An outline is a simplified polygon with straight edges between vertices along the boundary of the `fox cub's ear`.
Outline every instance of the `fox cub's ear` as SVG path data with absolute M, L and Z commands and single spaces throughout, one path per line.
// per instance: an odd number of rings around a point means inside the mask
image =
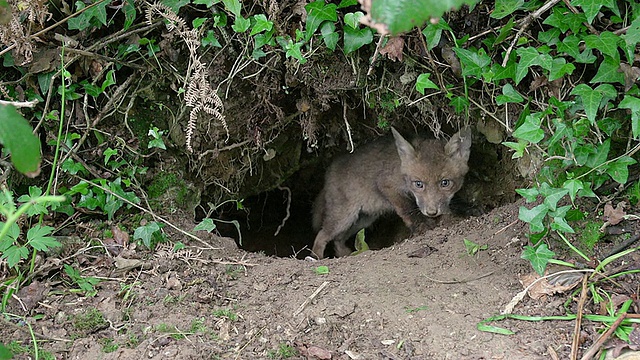
M 398 152 L 401 159 L 408 159 L 415 158 L 416 156 L 414 147 L 406 140 L 400 135 L 401 134 L 394 129 L 396 128 L 391 127 L 392 134 L 393 134 Z
M 472 141 L 471 131 L 469 127 L 465 127 L 455 134 L 452 137 L 449 141 L 445 146 L 445 154 L 450 157 L 454 158 L 458 158 L 466 162 L 469 158 Z

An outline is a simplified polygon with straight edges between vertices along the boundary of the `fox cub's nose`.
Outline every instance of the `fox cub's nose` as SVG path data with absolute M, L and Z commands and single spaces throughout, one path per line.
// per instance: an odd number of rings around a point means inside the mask
M 439 213 L 438 209 L 423 209 L 423 214 L 430 217 L 435 217 L 439 215 Z

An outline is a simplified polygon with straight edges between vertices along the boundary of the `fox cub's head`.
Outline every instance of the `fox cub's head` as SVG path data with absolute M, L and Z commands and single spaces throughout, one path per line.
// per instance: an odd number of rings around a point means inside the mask
M 401 160 L 401 170 L 408 188 L 415 197 L 418 208 L 425 216 L 436 217 L 449 211 L 449 203 L 454 194 L 460 189 L 463 183 L 464 177 L 468 170 L 468 162 L 471 144 L 471 132 L 468 127 L 457 133 L 446 143 L 442 141 L 429 139 L 417 141 L 413 145 L 403 138 L 393 127 L 392 132 L 395 139 L 395 143 Z

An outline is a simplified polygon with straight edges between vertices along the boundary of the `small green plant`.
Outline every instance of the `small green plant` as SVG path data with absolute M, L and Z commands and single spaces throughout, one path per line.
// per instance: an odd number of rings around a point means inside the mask
M 463 239 L 466 251 L 469 256 L 473 256 L 477 254 L 478 254 L 479 251 L 487 250 L 488 249 L 488 245 L 484 244 L 485 245 L 480 245 L 472 241 L 465 238 L 466 239 Z
M 319 275 L 324 275 L 329 274 L 329 268 L 330 267 L 322 265 L 324 266 L 319 266 L 315 268 L 314 267 L 314 272 Z
M 298 351 L 293 347 L 285 343 L 281 343 L 277 349 L 272 349 L 267 352 L 267 357 L 271 359 L 287 359 L 298 355 Z
M 109 325 L 101 312 L 97 309 L 93 307 L 77 315 L 73 316 L 72 323 L 75 329 L 85 333 L 92 333 L 97 331 L 108 327 Z
M 136 240 L 140 240 L 146 247 L 150 249 L 154 249 L 157 244 L 167 241 L 166 235 L 160 231 L 163 224 L 155 222 L 150 222 L 135 228 L 133 239 Z
M 354 256 L 369 250 L 369 247 L 365 239 L 366 232 L 365 234 L 365 229 L 360 229 L 356 235 L 355 244 L 356 251 L 352 252 L 351 255 L 355 255 Z
M 108 338 L 104 338 L 99 340 L 99 342 L 102 346 L 102 351 L 105 353 L 110 353 L 116 351 L 119 347 L 120 345 L 113 340 L 115 339 Z
M 239 317 L 238 314 L 231 309 L 217 309 L 212 312 L 212 315 L 219 318 L 225 318 L 233 322 L 237 321 Z
M 579 237 L 580 243 L 584 245 L 584 247 L 590 251 L 593 251 L 594 247 L 600 240 L 604 234 L 600 230 L 602 224 L 594 221 L 588 221 L 585 225 Z
M 85 295 L 91 297 L 97 295 L 97 291 L 94 286 L 100 282 L 100 280 L 94 277 L 89 276 L 87 277 L 83 277 L 80 272 L 80 271 L 69 265 L 65 264 L 64 267 L 64 271 L 74 284 L 75 283 L 80 288 L 76 291 L 84 292 Z
M 240 275 L 244 273 L 246 271 L 244 267 L 240 265 L 226 265 L 225 269 L 225 273 L 229 278 L 234 280 L 240 277 Z
M 405 307 L 405 311 L 408 313 L 413 313 L 425 310 L 428 310 L 428 306 L 427 305 L 424 305 L 416 307 L 413 308 L 409 307 Z

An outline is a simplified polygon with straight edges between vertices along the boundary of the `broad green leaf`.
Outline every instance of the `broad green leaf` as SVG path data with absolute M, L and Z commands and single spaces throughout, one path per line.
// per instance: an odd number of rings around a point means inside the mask
M 217 228 L 215 224 L 211 218 L 204 218 L 201 222 L 194 227 L 193 231 L 205 231 L 210 232 Z
M 211 30 L 208 30 L 206 36 L 201 39 L 201 45 L 204 47 L 212 46 L 215 47 L 222 48 L 222 46 L 218 40 L 215 35 L 215 31 Z
M 62 246 L 54 237 L 48 236 L 55 228 L 48 226 L 41 227 L 40 225 L 36 225 L 28 230 L 27 234 L 27 238 L 28 244 L 38 251 L 46 251 L 53 247 L 58 247 Z
M 462 96 L 456 96 L 451 99 L 449 105 L 453 107 L 455 112 L 459 114 L 464 113 L 468 109 L 470 104 L 468 99 L 466 97 Z
M 626 54 L 628 62 L 633 62 L 635 53 L 636 46 L 640 40 L 640 16 L 638 16 L 631 24 L 627 30 L 625 34 L 621 35 L 625 42 L 626 46 Z
M 619 103 L 618 107 L 624 109 L 629 109 L 631 112 L 632 130 L 633 138 L 638 139 L 640 135 L 640 98 L 633 96 L 629 95 L 625 95 L 624 99 Z
M 98 24 L 93 21 L 95 19 L 101 24 L 107 26 L 107 15 L 106 6 L 109 5 L 109 1 L 102 0 L 99 4 L 81 13 L 73 18 L 69 19 L 68 24 L 69 30 L 83 30 L 93 25 L 97 26 Z M 86 7 L 84 3 L 80 1 L 76 1 L 75 5 L 77 11 L 84 9 Z
M 550 210 L 555 211 L 558 203 L 560 199 L 562 199 L 569 191 L 569 190 L 562 188 L 560 189 L 552 189 L 546 194 L 542 194 L 545 195 L 545 199 L 543 200 L 543 204 Z
M 356 5 L 358 4 L 357 0 L 341 0 L 340 5 L 339 3 L 338 8 L 343 8 L 351 6 Z
M 575 200 L 575 197 L 579 190 L 582 190 L 584 187 L 582 181 L 575 179 L 571 179 L 564 182 L 563 187 L 565 189 L 567 189 L 572 202 L 576 201 Z
M 423 95 L 424 95 L 424 90 L 427 89 L 431 89 L 440 90 L 440 88 L 432 81 L 429 78 L 431 74 L 429 73 L 423 73 L 418 76 L 415 87 L 418 92 Z
M 194 29 L 196 29 L 203 25 L 208 19 L 206 18 L 201 18 L 197 17 L 199 18 L 194 18 L 192 21 L 192 25 Z
M 104 164 L 107 165 L 112 156 L 119 154 L 117 149 L 113 149 L 109 147 L 103 151 L 104 160 Z
M 125 21 L 123 27 L 124 30 L 127 30 L 133 23 L 136 17 L 136 9 L 134 4 L 134 0 L 126 0 L 126 1 L 122 9 L 122 10 L 125 15 Z
M 524 99 L 513 87 L 511 84 L 507 83 L 502 89 L 503 95 L 496 96 L 496 104 L 501 105 L 508 103 L 521 103 Z
M 491 14 L 490 17 L 497 19 L 501 19 L 511 14 L 520 8 L 524 4 L 524 0 L 496 0 L 494 10 Z
M 364 15 L 362 12 L 358 11 L 359 12 L 345 14 L 344 19 L 345 25 L 349 26 L 354 29 L 358 29 L 360 26 L 360 20 Z
M 495 81 L 506 79 L 515 79 L 516 69 L 516 62 L 509 62 L 506 67 L 502 67 L 500 64 L 494 63 L 491 66 L 491 70 L 494 74 L 493 79 Z
M 613 11 L 619 16 L 620 16 L 617 4 L 615 4 L 615 0 L 572 0 L 571 3 L 574 6 L 580 6 L 585 15 L 589 24 L 591 24 L 593 20 L 597 15 L 603 5 L 607 7 Z
M 556 231 L 560 231 L 566 233 L 575 233 L 574 229 L 568 224 L 564 217 L 554 217 L 554 219 L 552 223 L 551 224 L 551 229 Z
M 463 69 L 462 76 L 472 76 L 481 79 L 483 72 L 487 71 L 487 67 L 491 64 L 491 58 L 485 54 L 483 50 L 473 51 L 469 50 L 460 48 L 454 48 L 454 50 L 460 60 Z
M 624 156 L 609 164 L 608 164 L 606 172 L 610 175 L 613 180 L 621 184 L 626 184 L 629 174 L 628 170 L 628 166 L 635 164 L 638 161 L 628 156 Z
M 516 66 L 516 76 L 515 80 L 517 85 L 528 73 L 530 67 L 540 64 L 540 54 L 535 48 L 531 47 L 525 48 L 518 48 L 516 51 L 520 59 Z
M 240 18 L 241 16 L 241 4 L 239 0 L 222 0 L 226 10 L 232 13 L 236 18 Z
M 515 159 L 520 158 L 524 155 L 524 151 L 525 151 L 528 144 L 529 143 L 523 140 L 519 140 L 518 142 L 503 142 L 502 144 L 510 148 L 515 151 L 513 155 L 512 154 L 512 159 Z
M 432 18 L 439 18 L 446 12 L 453 9 L 458 8 L 464 4 L 473 5 L 478 1 L 472 0 L 449 0 L 445 1 L 437 0 L 377 0 L 371 2 L 371 11 L 370 15 L 373 22 L 386 30 L 393 35 L 403 32 L 409 31 L 416 26 L 421 27 L 426 22 Z
M 324 21 L 337 22 L 337 4 L 325 4 L 324 0 L 319 0 L 314 2 L 310 3 L 305 6 L 307 13 L 305 36 L 305 42 L 310 40 L 315 32 Z
M 516 192 L 525 198 L 527 203 L 528 203 L 532 202 L 536 200 L 538 195 L 539 195 L 539 192 L 537 188 L 532 188 L 528 189 L 516 189 Z
M 547 244 L 542 243 L 536 247 L 526 246 L 521 256 L 522 259 L 528 260 L 531 264 L 534 270 L 541 276 L 543 276 L 545 271 L 546 266 L 551 259 L 557 254 L 548 249 Z
M 607 56 L 604 56 L 604 59 L 600 65 L 596 74 L 589 82 L 592 83 L 617 83 L 624 84 L 624 74 L 618 71 L 620 68 L 620 60 L 618 59 Z
M 255 23 L 252 28 L 252 31 L 250 32 L 250 36 L 260 33 L 264 31 L 268 31 L 272 30 L 273 26 L 273 22 L 268 20 L 265 14 L 259 14 L 254 16 L 253 17 Z
M 586 161 L 585 165 L 589 167 L 594 168 L 604 163 L 607 159 L 609 153 L 610 147 L 610 139 L 606 139 L 603 143 L 598 146 L 592 154 L 590 154 Z
M 437 24 L 428 23 L 422 32 L 425 37 L 425 40 L 427 44 L 427 48 L 429 51 L 436 47 L 440 42 L 443 29 L 450 31 L 451 29 L 447 23 L 443 19 L 439 19 L 441 20 Z
M 0 239 L 0 252 L 4 252 L 13 245 L 20 235 L 20 228 L 16 223 L 12 223 L 9 225 L 3 222 L 0 222 L 0 228 L 3 228 L 5 226 L 10 226 L 4 238 Z
M 564 6 L 555 6 L 553 10 L 552 14 L 547 17 L 543 22 L 543 24 L 552 26 L 560 29 L 562 33 L 566 33 L 571 28 L 572 33 L 576 34 L 580 33 L 580 30 L 584 28 L 583 22 L 587 20 L 583 13 L 575 14 L 566 9 Z
M 522 125 L 521 125 L 514 131 L 513 135 L 515 138 L 525 140 L 531 143 L 537 143 L 544 138 L 544 131 L 541 127 L 541 115 L 537 115 L 528 115 Z
M 324 43 L 330 50 L 334 51 L 338 43 L 340 36 L 335 30 L 335 23 L 328 21 L 324 21 L 320 27 L 320 29 Z
M 160 230 L 159 225 L 155 222 L 151 222 L 143 226 L 136 228 L 134 232 L 134 240 L 138 239 L 142 240 L 143 244 L 149 248 L 151 248 L 151 242 L 153 238 L 153 233 Z
M 348 54 L 353 52 L 365 45 L 370 44 L 373 40 L 373 35 L 371 29 L 367 28 L 355 29 L 349 26 L 345 26 L 343 30 L 344 30 L 344 53 Z
M 545 228 L 543 224 L 543 221 L 548 211 L 548 209 L 544 204 L 540 204 L 531 209 L 529 209 L 523 206 L 520 206 L 519 211 L 519 219 L 530 224 L 530 231 L 534 233 L 538 233 L 544 231 Z
M 32 129 L 27 120 L 18 113 L 13 106 L 0 104 L 0 142 L 11 155 L 11 161 L 17 170 L 29 177 L 34 177 L 39 174 L 41 158 L 40 151 L 40 140 L 32 133 Z
M 588 35 L 584 37 L 585 45 L 591 48 L 596 49 L 600 51 L 604 54 L 609 56 L 613 58 L 619 58 L 618 48 L 618 44 L 620 37 L 610 32 L 604 32 L 599 35 Z
M 515 25 L 513 18 L 510 18 L 508 22 L 504 25 L 501 28 L 498 36 L 495 40 L 493 44 L 494 46 L 497 45 L 503 41 L 508 37 L 511 32 L 511 31 Z
M 7 264 L 11 269 L 18 264 L 22 259 L 26 259 L 30 254 L 30 250 L 25 246 L 17 246 L 13 245 L 5 250 L 0 258 L 7 260 Z
M 574 65 L 566 62 L 565 58 L 557 58 L 553 60 L 553 61 L 549 76 L 549 81 L 553 81 L 562 77 L 567 74 L 572 74 L 575 69 Z
M 591 123 L 591 125 L 595 123 L 597 113 L 600 103 L 602 99 L 602 94 L 598 91 L 592 89 L 589 85 L 584 84 L 580 84 L 572 90 L 571 95 L 576 95 L 580 97 L 582 101 L 587 117 Z
M 237 33 L 243 33 L 249 29 L 252 22 L 248 19 L 246 19 L 241 16 L 237 17 L 236 18 L 233 25 L 232 24 L 232 29 Z

